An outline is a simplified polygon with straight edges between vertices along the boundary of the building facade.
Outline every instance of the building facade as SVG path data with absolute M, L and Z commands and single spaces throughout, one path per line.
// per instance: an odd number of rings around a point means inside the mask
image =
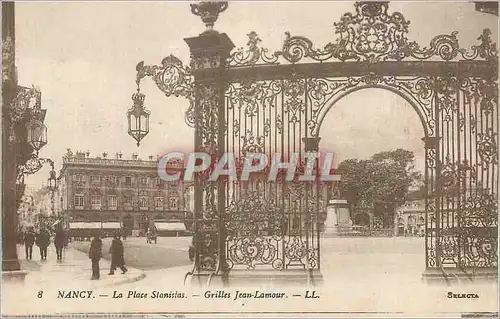
M 148 160 L 142 160 L 135 154 L 129 159 L 123 159 L 121 153 L 115 154 L 114 158 L 108 158 L 106 153 L 92 159 L 89 153 L 79 152 L 74 153 L 68 149 L 66 154 L 63 158 L 63 165 L 59 179 L 59 193 L 62 209 L 61 213 L 72 223 L 99 223 L 119 222 L 122 227 L 144 232 L 151 223 L 157 221 L 174 222 L 188 224 L 193 207 L 192 184 L 181 182 L 166 182 L 157 177 L 157 160 L 150 156 Z M 183 163 L 176 163 L 168 166 L 171 171 L 184 171 Z
M 421 236 L 421 237 L 425 235 L 425 199 L 413 199 L 409 200 L 398 209 L 396 214 L 397 218 L 396 231 L 397 236 Z

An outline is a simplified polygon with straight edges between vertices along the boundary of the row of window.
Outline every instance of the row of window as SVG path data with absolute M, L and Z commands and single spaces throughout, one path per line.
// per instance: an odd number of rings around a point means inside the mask
M 102 203 L 102 195 L 91 195 L 90 198 L 91 209 L 101 209 Z M 111 210 L 116 210 L 118 205 L 118 195 L 107 195 L 107 208 Z M 74 205 L 75 209 L 83 209 L 85 201 L 85 196 L 81 194 L 74 195 Z M 164 204 L 164 197 L 153 197 L 154 205 L 156 210 L 161 210 L 165 209 Z M 149 197 L 139 197 L 139 208 L 147 210 L 149 207 Z M 174 210 L 178 210 L 178 198 L 174 197 L 169 197 L 169 209 Z M 131 209 L 133 205 L 133 198 L 129 196 L 125 196 L 123 199 L 123 207 Z
M 103 182 L 108 182 L 112 184 L 119 184 L 121 178 L 117 176 L 110 176 L 90 175 L 90 184 L 99 184 Z M 157 177 L 157 178 L 144 177 L 140 177 L 139 180 L 140 185 L 146 186 L 150 184 L 150 180 L 156 186 L 164 184 L 164 181 Z M 80 174 L 73 174 L 73 181 L 80 182 L 86 182 L 86 175 Z M 125 176 L 122 180 L 126 186 L 131 186 L 133 180 L 131 176 Z

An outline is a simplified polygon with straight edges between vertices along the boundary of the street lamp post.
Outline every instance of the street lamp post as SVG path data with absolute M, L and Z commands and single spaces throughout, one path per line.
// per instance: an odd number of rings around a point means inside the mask
M 9 271 L 13 274 L 21 268 L 17 257 L 16 238 L 16 220 L 18 203 L 24 192 L 24 175 L 36 173 L 46 160 L 38 158 L 38 152 L 47 142 L 47 129 L 43 122 L 47 111 L 41 108 L 41 93 L 39 88 L 18 86 L 17 73 L 15 62 L 15 2 L 3 2 L 2 7 L 2 123 L 2 267 L 5 275 Z
M 55 192 L 57 189 L 57 182 L 56 173 L 54 169 L 54 163 L 55 162 L 51 161 L 51 170 L 49 174 L 48 183 L 49 189 L 51 193 L 51 208 L 52 212 L 51 213 L 53 217 L 55 214 L 55 201 L 54 203 Z
M 191 12 L 201 18 L 207 29 L 197 36 L 184 39 L 190 48 L 191 58 L 190 67 L 184 66 L 179 59 L 171 55 L 164 58 L 160 65 L 149 66 L 141 62 L 136 65 L 138 92 L 133 95 L 134 105 L 128 113 L 129 134 L 139 143 L 149 132 L 149 114 L 143 109 L 144 95 L 138 91 L 140 79 L 148 76 L 152 77 L 160 90 L 167 96 L 185 97 L 190 103 L 185 118 L 187 124 L 195 129 L 194 152 L 206 152 L 220 158 L 224 152 L 226 123 L 225 122 L 225 100 L 224 95 L 226 86 L 225 77 L 227 60 L 234 45 L 228 36 L 212 29 L 220 13 L 226 10 L 228 5 L 227 1 L 202 1 L 191 5 Z M 210 182 L 203 176 L 195 176 L 194 181 L 195 194 L 194 207 L 194 227 L 195 261 L 192 273 L 200 282 L 208 278 L 207 274 L 219 276 L 226 284 L 228 269 L 225 252 L 226 232 L 221 213 L 225 208 L 226 185 L 222 181 Z M 204 210 L 203 198 L 213 198 L 213 205 Z

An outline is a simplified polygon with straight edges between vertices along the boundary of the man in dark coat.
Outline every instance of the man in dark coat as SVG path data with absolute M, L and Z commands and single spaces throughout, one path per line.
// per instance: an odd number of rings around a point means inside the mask
M 113 239 L 110 247 L 111 261 L 111 266 L 109 275 L 113 275 L 117 267 L 118 267 L 122 270 L 122 274 L 124 274 L 128 271 L 126 267 L 125 268 L 124 255 L 124 249 L 122 241 L 120 239 L 120 235 L 116 234 Z
M 32 228 L 30 227 L 24 235 L 24 243 L 25 247 L 26 259 L 32 259 L 32 253 L 33 247 L 35 240 L 35 234 Z
M 99 262 L 102 256 L 102 241 L 99 236 L 100 235 L 96 234 L 93 239 L 90 246 L 89 255 L 90 260 L 91 258 L 92 264 L 92 275 L 91 279 L 96 280 L 100 278 L 100 275 Z
M 54 244 L 56 249 L 57 259 L 58 260 L 62 260 L 62 256 L 63 248 L 65 245 L 66 239 L 66 235 L 61 225 L 59 224 L 57 228 L 54 240 Z
M 50 242 L 50 235 L 46 229 L 41 229 L 40 233 L 37 236 L 36 240 L 36 244 L 39 248 L 41 257 L 42 260 L 46 260 L 47 256 L 47 247 L 49 246 Z

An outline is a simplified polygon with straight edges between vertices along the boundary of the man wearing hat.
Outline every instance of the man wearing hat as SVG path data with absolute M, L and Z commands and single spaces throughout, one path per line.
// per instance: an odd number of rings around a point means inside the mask
M 99 262 L 102 257 L 102 241 L 100 238 L 100 234 L 96 233 L 91 243 L 89 253 L 89 258 L 91 259 L 92 263 L 92 275 L 91 279 L 93 280 L 97 280 L 101 277 L 100 276 Z

